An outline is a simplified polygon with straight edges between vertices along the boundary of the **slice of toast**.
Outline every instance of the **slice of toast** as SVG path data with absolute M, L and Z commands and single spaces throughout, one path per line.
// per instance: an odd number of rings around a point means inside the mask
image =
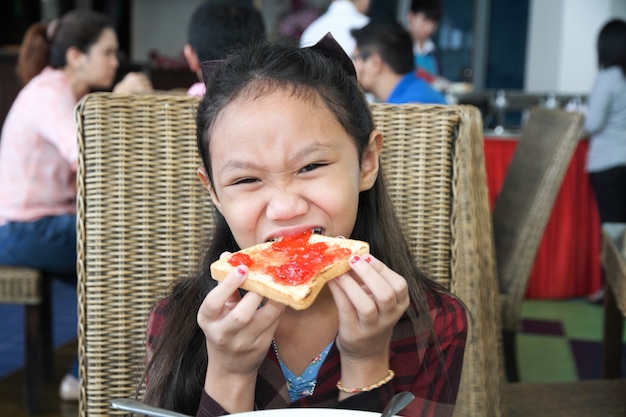
M 369 244 L 362 241 L 307 233 L 296 237 L 284 238 L 278 241 L 262 243 L 246 248 L 234 253 L 229 257 L 214 262 L 211 266 L 212 278 L 220 282 L 236 267 L 242 263 L 247 265 L 249 269 L 248 277 L 240 287 L 245 290 L 257 293 L 269 299 L 277 301 L 299 310 L 307 309 L 314 301 L 326 282 L 350 271 L 349 259 L 352 255 L 369 253 Z

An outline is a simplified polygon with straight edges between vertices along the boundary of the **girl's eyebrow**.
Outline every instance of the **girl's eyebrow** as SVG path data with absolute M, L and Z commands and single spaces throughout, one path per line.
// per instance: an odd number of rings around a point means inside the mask
M 313 153 L 315 153 L 317 158 L 328 153 L 333 146 L 330 142 L 315 142 L 299 150 L 295 153 L 289 157 L 289 162 L 296 161 L 303 159 Z
M 317 142 L 306 146 L 289 156 L 288 163 L 300 160 L 312 153 L 315 153 L 320 156 L 327 153 L 333 145 L 327 143 Z M 239 169 L 253 169 L 257 168 L 257 164 L 253 161 L 237 159 L 231 159 L 226 161 L 223 167 L 224 171 Z

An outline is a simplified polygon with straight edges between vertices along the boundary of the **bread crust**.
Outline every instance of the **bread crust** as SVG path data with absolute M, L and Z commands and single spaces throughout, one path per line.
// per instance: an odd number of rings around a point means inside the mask
M 267 298 L 287 305 L 297 310 L 307 309 L 315 300 L 326 283 L 350 270 L 349 259 L 352 255 L 369 253 L 369 244 L 363 241 L 312 234 L 309 239 L 309 243 L 324 242 L 331 248 L 339 246 L 351 250 L 349 254 L 327 265 L 308 282 L 301 284 L 293 285 L 277 282 L 271 276 L 251 267 L 248 276 L 240 288 L 257 293 Z M 213 262 L 210 268 L 212 278 L 218 281 L 223 280 L 235 267 L 228 262 L 229 257 Z M 266 242 L 243 249 L 237 252 L 246 254 L 252 257 L 270 247 L 274 242 Z

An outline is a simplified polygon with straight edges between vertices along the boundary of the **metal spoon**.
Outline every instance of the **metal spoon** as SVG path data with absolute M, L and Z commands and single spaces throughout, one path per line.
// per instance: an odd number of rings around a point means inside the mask
M 110 401 L 113 408 L 140 414 L 152 417 L 189 417 L 191 416 L 156 407 L 150 406 L 136 400 L 128 398 L 118 398 Z
M 413 393 L 406 391 L 400 392 L 394 395 L 382 412 L 381 417 L 390 417 L 395 415 L 406 407 L 415 398 Z

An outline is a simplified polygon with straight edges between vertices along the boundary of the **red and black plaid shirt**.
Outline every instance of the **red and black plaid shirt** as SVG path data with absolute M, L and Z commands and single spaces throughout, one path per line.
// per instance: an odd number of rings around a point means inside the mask
M 314 394 L 290 403 L 286 381 L 276 357 L 271 348 L 259 370 L 256 389 L 255 407 L 259 410 L 294 407 L 339 408 L 381 412 L 384 406 L 396 392 L 411 391 L 416 398 L 400 415 L 407 416 L 445 417 L 452 416 L 459 385 L 468 327 L 465 309 L 459 301 L 450 295 L 441 293 L 431 293 L 429 297 L 430 313 L 440 350 L 428 332 L 417 335 L 409 318 L 402 318 L 395 327 L 390 348 L 390 367 L 395 373 L 394 380 L 377 389 L 352 396 L 339 402 L 336 384 L 341 375 L 339 352 L 334 344 L 319 371 Z M 152 311 L 148 323 L 148 360 L 151 356 L 166 318 L 166 303 L 162 303 Z M 211 417 L 229 414 L 204 391 L 196 417 Z M 435 297 L 441 298 L 441 303 L 436 303 Z

